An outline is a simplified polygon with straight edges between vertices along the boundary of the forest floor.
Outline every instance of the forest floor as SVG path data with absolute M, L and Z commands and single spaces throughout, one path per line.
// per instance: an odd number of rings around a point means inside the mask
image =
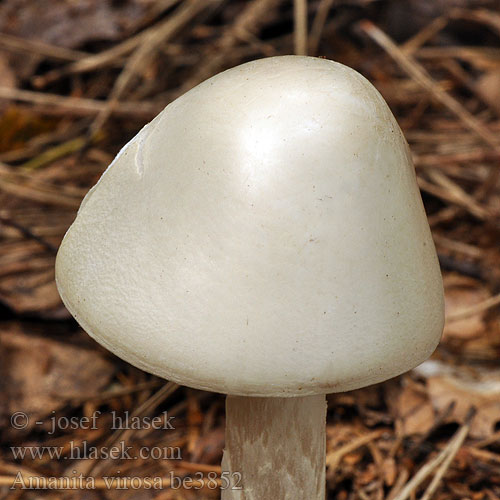
M 209 499 L 219 497 L 217 488 L 118 489 L 107 486 L 101 477 L 163 478 L 167 487 L 170 476 L 196 478 L 197 473 L 219 473 L 224 439 L 224 396 L 175 386 L 134 368 L 102 349 L 79 328 L 62 305 L 53 280 L 56 250 L 82 199 L 122 146 L 173 99 L 212 75 L 245 61 L 267 56 L 303 52 L 343 62 L 367 76 L 386 99 L 410 143 L 417 175 L 444 276 L 447 321 L 442 341 L 433 358 L 408 374 L 370 388 L 330 396 L 327 429 L 327 481 L 329 498 L 370 500 L 439 499 L 500 500 L 500 3 L 496 0 L 310 0 L 308 4 L 308 37 L 304 36 L 302 12 L 295 19 L 291 0 L 85 0 L 77 3 L 67 0 L 3 0 L 0 11 L 0 498 L 150 499 Z M 159 447 L 179 456 L 122 460 L 99 456 L 65 459 L 71 448 L 84 444 L 107 448 L 123 443 L 133 449 Z M 19 489 L 21 478 L 80 477 L 98 477 L 93 489 L 69 491 L 28 491 Z M 138 417 L 175 416 L 175 427 L 168 430 L 143 429 L 111 432 L 112 414 Z M 62 450 L 63 457 L 30 454 L 41 449 Z M 81 425 L 99 411 L 98 425 Z

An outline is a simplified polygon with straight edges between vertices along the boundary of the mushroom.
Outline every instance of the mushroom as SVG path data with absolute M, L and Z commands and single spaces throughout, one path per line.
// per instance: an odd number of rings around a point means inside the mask
M 65 305 L 88 334 L 111 351 L 141 369 L 186 386 L 227 394 L 226 443 L 223 460 L 225 500 L 325 499 L 325 394 L 355 389 L 386 380 L 417 366 L 436 349 L 443 327 L 443 287 L 437 258 L 417 184 L 408 146 L 384 99 L 364 77 L 342 64 L 314 57 L 282 56 L 253 61 L 213 76 L 174 101 L 123 148 L 93 189 L 89 191 L 58 252 L 56 267 L 57 286 Z

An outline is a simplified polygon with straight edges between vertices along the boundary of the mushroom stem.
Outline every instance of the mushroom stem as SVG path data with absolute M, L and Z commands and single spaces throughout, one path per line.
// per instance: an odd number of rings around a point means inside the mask
M 270 398 L 233 396 L 229 395 L 226 400 L 226 441 L 222 464 L 223 475 L 230 480 L 231 485 L 226 488 L 223 480 L 222 500 L 325 500 L 326 399 L 325 395 L 284 398 Z M 243 489 L 236 489 L 239 485 Z

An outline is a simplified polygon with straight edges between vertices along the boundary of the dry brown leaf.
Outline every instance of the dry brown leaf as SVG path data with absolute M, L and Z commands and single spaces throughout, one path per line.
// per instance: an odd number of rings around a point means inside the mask
M 201 436 L 197 444 L 199 451 L 198 461 L 211 464 L 220 462 L 222 450 L 224 446 L 225 433 L 224 428 L 218 427 Z
M 1 386 L 0 397 L 0 425 L 10 437 L 19 437 L 20 431 L 13 429 L 9 424 L 10 416 L 17 411 L 29 414 L 29 423 L 22 432 L 26 432 L 34 427 L 37 420 L 61 408 L 67 402 L 59 395 L 71 393 L 93 394 L 108 384 L 114 370 L 113 364 L 105 359 L 97 352 L 59 342 L 46 337 L 37 336 L 23 330 L 19 323 L 7 323 L 0 331 L 0 382 Z
M 24 147 L 27 141 L 31 140 L 38 135 L 50 132 L 57 124 L 56 120 L 52 118 L 39 117 L 33 112 L 24 110 L 10 102 L 0 115 L 0 152 L 10 151 Z M 2 62 L 4 59 L 0 56 L 0 86 L 8 85 L 9 74 L 4 72 Z M 7 77 L 7 81 L 3 80 Z
M 497 115 L 500 115 L 500 70 L 493 70 L 486 73 L 479 79 L 476 85 L 477 92 L 490 107 L 495 111 Z
M 384 477 L 384 481 L 387 486 L 391 487 L 394 483 L 396 479 L 397 473 L 397 468 L 396 463 L 393 457 L 387 457 L 383 462 L 383 466 L 382 468 Z
M 447 287 L 445 295 L 446 315 L 447 317 L 460 312 L 468 308 L 489 298 L 492 295 L 484 288 L 480 286 L 476 287 Z M 483 311 L 463 319 L 452 321 L 447 321 L 445 327 L 443 337 L 445 340 L 452 337 L 464 340 L 468 340 L 479 337 L 485 330 L 485 323 L 484 321 L 485 311 Z
M 145 2 L 130 0 L 119 2 L 99 0 L 80 0 L 76 2 L 61 0 L 40 0 L 28 3 L 23 0 L 5 0 L 0 7 L 0 27 L 1 31 L 22 37 L 36 39 L 62 47 L 76 47 L 93 40 L 115 40 L 120 37 L 144 15 Z
M 366 468 L 366 469 L 360 472 L 357 476 L 357 482 L 362 485 L 366 485 L 372 482 L 377 478 L 378 474 L 377 468 L 375 464 L 374 463 L 370 463 Z
M 343 457 L 343 462 L 349 466 L 353 466 L 359 463 L 363 457 L 363 453 L 358 451 L 357 452 L 353 452 L 348 454 Z
M 439 412 L 444 412 L 454 402 L 454 408 L 447 421 L 463 424 L 470 408 L 475 407 L 477 412 L 472 421 L 470 435 L 476 438 L 485 438 L 491 435 L 500 419 L 500 372 L 496 372 L 483 374 L 474 379 L 466 380 L 447 374 L 432 376 L 427 379 L 428 393 L 435 409 Z
M 424 434 L 430 430 L 434 424 L 435 414 L 433 407 L 427 395 L 423 390 L 419 390 L 414 384 L 407 384 L 401 387 L 393 388 L 390 392 L 393 394 L 389 394 L 388 403 L 391 408 L 391 413 L 395 415 L 400 424 L 400 433 L 405 436 L 415 434 Z
M 16 87 L 16 77 L 9 64 L 8 58 L 1 54 L 0 55 L 0 86 L 5 87 L 9 87 L 13 88 Z
M 60 305 L 60 300 L 54 280 L 45 283 L 37 284 L 32 288 L 25 286 L 17 284 L 17 286 L 12 283 L 14 280 L 3 280 L 4 284 L 8 282 L 10 286 L 8 293 L 0 292 L 0 298 L 10 306 L 14 310 L 22 313 L 28 312 L 43 311 L 53 309 Z M 22 281 L 29 283 L 28 277 L 24 279 L 18 276 L 18 283 Z M 40 274 L 32 274 L 29 278 L 36 278 Z

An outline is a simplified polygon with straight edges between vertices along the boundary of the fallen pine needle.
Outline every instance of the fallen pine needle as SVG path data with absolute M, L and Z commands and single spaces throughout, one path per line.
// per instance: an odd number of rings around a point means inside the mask
M 367 444 L 380 437 L 386 430 L 380 429 L 359 437 L 350 442 L 343 446 L 333 451 L 328 453 L 326 457 L 326 465 L 331 469 L 335 469 L 338 465 L 344 456 Z
M 403 488 L 398 495 L 394 497 L 394 500 L 405 500 L 414 493 L 423 481 L 437 469 L 436 476 L 438 478 L 434 486 L 434 479 L 430 484 L 425 494 L 430 491 L 430 493 L 426 500 L 433 494 L 444 474 L 449 467 L 453 459 L 463 443 L 470 429 L 470 422 L 474 414 L 471 411 L 466 421 L 458 430 L 451 439 L 445 448 L 434 458 L 422 467 L 417 473 Z M 440 467 L 441 463 L 446 465 L 442 470 Z M 433 490 L 429 490 L 432 486 Z
M 463 309 L 457 312 L 446 317 L 447 322 L 451 322 L 461 320 L 467 318 L 491 308 L 496 306 L 500 304 L 500 293 L 485 300 L 471 306 Z

